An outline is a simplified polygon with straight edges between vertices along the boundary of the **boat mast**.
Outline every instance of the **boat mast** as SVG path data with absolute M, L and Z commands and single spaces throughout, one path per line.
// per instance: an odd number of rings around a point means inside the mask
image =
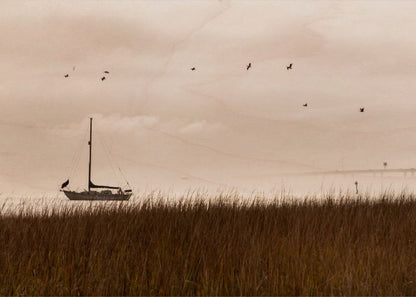
M 88 180 L 88 192 L 90 192 L 91 178 L 91 160 L 92 142 L 92 118 L 90 118 L 90 135 L 88 144 L 89 146 L 89 163 Z

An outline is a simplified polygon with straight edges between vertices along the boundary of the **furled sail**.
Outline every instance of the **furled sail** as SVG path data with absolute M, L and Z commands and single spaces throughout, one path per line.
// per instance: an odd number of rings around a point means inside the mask
M 119 187 L 108 186 L 100 185 L 96 185 L 91 181 L 89 181 L 89 187 L 92 188 L 98 188 L 113 189 L 122 189 Z

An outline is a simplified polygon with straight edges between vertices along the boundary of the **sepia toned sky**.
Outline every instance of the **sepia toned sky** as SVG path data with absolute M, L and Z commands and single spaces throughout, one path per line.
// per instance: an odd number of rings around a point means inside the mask
M 381 168 L 384 161 L 391 168 L 416 167 L 416 38 L 416 2 L 410 1 L 84 1 L 0 1 L 0 193 L 56 192 L 60 184 L 69 177 L 73 188 L 86 187 L 88 117 L 94 117 L 93 180 L 98 184 L 122 183 L 124 179 L 119 168 L 134 189 L 181 189 L 189 187 L 278 187 L 285 173 L 327 170 Z M 293 62 L 293 69 L 288 71 L 285 66 Z M 110 71 L 102 82 L 103 71 Z M 359 107 L 365 107 L 365 113 L 359 113 Z M 247 72 L 246 65 L 251 62 L 252 66 Z

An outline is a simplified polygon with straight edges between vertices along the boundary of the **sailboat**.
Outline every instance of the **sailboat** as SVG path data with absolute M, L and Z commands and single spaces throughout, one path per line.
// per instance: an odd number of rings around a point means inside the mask
M 88 141 L 89 149 L 89 155 L 88 178 L 88 190 L 83 191 L 79 192 L 76 191 L 64 190 L 69 184 L 69 179 L 62 184 L 61 189 L 67 197 L 71 200 L 129 200 L 132 194 L 132 190 L 128 189 L 124 190 L 120 187 L 109 186 L 105 185 L 96 185 L 92 182 L 91 177 L 91 166 L 92 144 L 92 123 L 93 119 L 91 117 L 90 120 L 89 143 Z M 105 189 L 100 191 L 92 190 L 93 189 Z

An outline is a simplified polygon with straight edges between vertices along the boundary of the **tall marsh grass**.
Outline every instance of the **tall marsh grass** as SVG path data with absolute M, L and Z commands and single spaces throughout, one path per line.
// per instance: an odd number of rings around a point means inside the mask
M 94 203 L 87 207 L 66 207 L 56 210 L 46 209 L 40 212 L 26 209 L 0 216 L 0 295 L 236 295 L 416 295 L 416 200 L 412 194 L 385 194 L 375 199 L 343 196 L 329 196 L 320 200 L 315 199 L 260 201 L 241 200 L 232 195 L 209 200 L 178 201 L 171 203 L 149 197 L 140 203 L 106 204 Z

